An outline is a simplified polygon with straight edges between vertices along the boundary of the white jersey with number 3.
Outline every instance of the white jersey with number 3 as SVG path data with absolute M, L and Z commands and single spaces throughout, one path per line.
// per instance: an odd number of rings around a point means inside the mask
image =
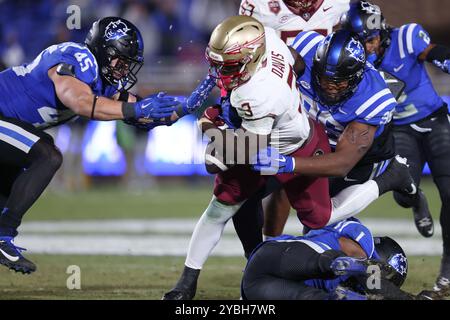
M 310 127 L 307 112 L 301 107 L 299 90 L 296 85 L 296 76 L 293 70 L 294 59 L 287 45 L 279 38 L 274 30 L 270 28 L 265 28 L 266 48 L 265 56 L 261 61 L 256 72 L 249 81 L 232 90 L 231 97 L 231 105 L 237 109 L 238 114 L 242 119 L 242 127 L 255 134 L 262 135 L 271 135 L 271 145 L 276 148 L 282 154 L 289 154 L 300 148 L 309 137 Z
M 240 15 L 248 15 L 253 17 L 260 21 L 265 26 L 275 29 L 279 37 L 285 42 L 290 45 L 298 33 L 302 31 L 307 31 L 314 30 L 326 36 L 332 32 L 334 26 L 338 24 L 341 15 L 349 10 L 349 6 L 350 0 L 323 0 L 323 2 L 314 13 L 303 16 L 294 14 L 285 4 L 282 0 L 242 0 L 239 12 Z

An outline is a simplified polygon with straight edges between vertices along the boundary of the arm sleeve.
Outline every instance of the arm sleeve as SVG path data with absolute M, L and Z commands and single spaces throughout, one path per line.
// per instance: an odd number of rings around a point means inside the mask
M 292 47 L 295 50 L 303 57 L 306 63 L 312 62 L 312 59 L 320 42 L 324 39 L 324 36 L 314 31 L 303 31 L 298 34 L 293 42 Z
M 430 44 L 431 40 L 429 35 L 421 25 L 417 24 L 410 24 L 405 26 L 403 30 L 403 41 L 405 45 L 404 48 L 406 48 L 407 52 L 415 56 L 419 56 Z

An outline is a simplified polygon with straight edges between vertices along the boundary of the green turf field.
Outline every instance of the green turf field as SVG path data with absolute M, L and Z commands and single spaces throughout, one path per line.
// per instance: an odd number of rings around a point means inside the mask
M 38 264 L 38 269 L 33 275 L 21 275 L 5 269 L 0 269 L 0 299 L 153 299 L 157 300 L 177 281 L 184 259 L 169 257 L 73 256 L 39 255 L 29 255 Z M 226 258 L 212 257 L 208 261 L 200 278 L 196 299 L 240 299 L 239 286 L 245 262 L 243 258 Z M 409 277 L 402 289 L 416 294 L 424 288 L 429 288 L 435 279 L 433 278 L 439 267 L 439 259 L 435 257 L 411 257 Z M 66 272 L 68 265 L 78 265 L 81 270 L 81 290 L 67 290 L 66 281 L 69 276 Z
M 48 255 L 31 253 L 26 255 L 37 264 L 38 270 L 35 274 L 23 276 L 0 267 L 0 299 L 160 299 L 163 293 L 174 285 L 181 271 L 184 261 L 184 257 L 118 256 Z M 98 189 L 73 193 L 46 192 L 24 218 L 24 222 L 48 220 L 127 219 L 179 218 L 194 218 L 199 217 L 211 198 L 211 183 L 202 183 L 193 187 L 189 185 L 166 185 L 137 192 L 124 191 L 117 188 Z M 211 257 L 206 264 L 199 283 L 197 299 L 239 299 L 239 285 L 245 261 L 240 257 L 227 258 L 221 257 Z M 439 257 L 410 257 L 410 273 L 404 289 L 416 293 L 432 285 L 439 269 Z M 391 194 L 387 194 L 369 207 L 363 214 L 368 217 L 399 218 L 410 218 L 411 214 L 409 210 L 399 208 L 393 200 Z M 440 205 L 436 189 L 430 180 L 424 180 L 422 187 L 429 198 L 429 203 L 437 225 Z M 66 270 L 69 265 L 78 265 L 81 269 L 81 290 L 67 290 L 66 285 Z
M 25 221 L 37 220 L 112 219 L 116 218 L 121 219 L 139 218 L 143 219 L 160 218 L 182 218 L 199 217 L 211 199 L 212 185 L 204 183 L 197 186 L 183 185 L 166 185 L 151 189 L 134 192 L 125 191 L 117 188 L 97 189 L 80 192 L 64 193 L 47 192 L 43 195 L 26 215 Z M 411 217 L 411 211 L 398 206 L 393 199 L 392 193 L 388 193 L 369 206 L 362 214 L 368 217 L 382 217 L 407 218 Z M 428 198 L 430 208 L 436 221 L 439 215 L 440 205 L 439 196 L 435 187 L 431 180 L 425 179 L 421 186 Z

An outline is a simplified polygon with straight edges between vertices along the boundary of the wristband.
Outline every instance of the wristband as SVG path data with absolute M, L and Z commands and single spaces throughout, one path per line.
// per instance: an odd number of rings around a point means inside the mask
M 124 102 L 122 104 L 122 112 L 125 120 L 126 119 L 135 119 L 136 117 L 136 112 L 134 107 L 134 103 Z

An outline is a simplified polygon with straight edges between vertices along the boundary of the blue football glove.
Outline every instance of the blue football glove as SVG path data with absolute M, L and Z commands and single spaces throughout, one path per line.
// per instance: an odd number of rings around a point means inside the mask
M 176 120 L 174 121 L 154 121 L 147 123 L 142 123 L 137 120 L 133 119 L 125 119 L 127 120 L 123 120 L 126 124 L 131 125 L 139 129 L 147 132 L 158 126 L 163 126 L 161 125 L 169 126 L 176 122 Z
M 221 105 L 222 113 L 221 111 L 220 119 L 221 119 L 227 124 L 228 128 L 233 129 L 237 129 L 241 127 L 241 124 L 242 120 L 238 115 L 236 109 L 232 107 L 231 102 L 229 96 L 225 97 L 227 98 L 222 98 Z
M 257 171 L 264 175 L 273 175 L 281 173 L 293 173 L 295 168 L 295 161 L 294 157 L 282 155 L 275 148 L 270 147 L 259 150 L 257 154 L 252 157 L 251 162 L 252 166 L 252 170 Z
M 435 65 L 445 72 L 450 74 L 450 59 L 448 59 L 443 62 L 437 60 L 433 60 L 433 64 Z
M 166 96 L 164 92 L 159 92 L 161 93 L 151 95 L 135 103 L 134 102 L 135 114 L 135 119 L 148 119 L 152 121 L 161 122 L 166 123 L 164 122 L 170 123 L 170 118 L 174 111 L 178 109 L 180 103 L 175 98 L 170 96 Z
M 368 300 L 368 298 L 366 295 L 360 294 L 351 290 L 352 289 L 345 288 L 347 287 L 338 286 L 334 291 L 330 293 L 329 299 L 332 300 Z
M 208 75 L 197 87 L 185 101 L 181 103 L 181 105 L 177 111 L 177 115 L 180 117 L 194 112 L 202 106 L 209 96 L 209 95 L 212 90 L 216 85 L 216 80 Z

